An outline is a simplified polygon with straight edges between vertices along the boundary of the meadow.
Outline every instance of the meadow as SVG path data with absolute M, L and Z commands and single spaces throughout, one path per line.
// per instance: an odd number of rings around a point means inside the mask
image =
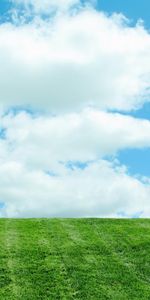
M 150 299 L 150 220 L 148 219 L 85 219 L 0 219 L 0 300 L 35 300 L 56 299 L 65 300 L 78 299 L 93 300 L 106 299 L 115 300 Z

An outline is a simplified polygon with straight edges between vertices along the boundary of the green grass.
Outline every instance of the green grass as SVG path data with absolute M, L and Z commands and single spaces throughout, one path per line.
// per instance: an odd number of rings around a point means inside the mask
M 0 300 L 13 299 L 23 300 L 54 299 L 66 300 L 77 299 L 95 300 L 104 299 L 117 300 L 150 299 L 150 220 L 121 220 L 99 219 L 11 219 L 0 219 Z

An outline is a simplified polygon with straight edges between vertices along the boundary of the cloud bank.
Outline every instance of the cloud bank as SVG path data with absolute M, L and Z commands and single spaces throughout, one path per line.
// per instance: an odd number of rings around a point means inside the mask
M 0 174 L 2 179 L 0 185 L 0 193 L 3 198 L 5 198 L 5 206 L 1 212 L 2 216 L 11 217 L 61 217 L 87 217 L 91 216 L 100 217 L 119 217 L 123 214 L 129 217 L 138 214 L 145 217 L 150 214 L 149 199 L 150 187 L 141 183 L 140 181 L 125 174 L 125 172 L 123 168 L 102 160 L 94 164 L 93 164 L 84 170 L 65 171 L 61 176 L 53 177 L 41 172 L 27 170 L 21 165 L 16 163 L 8 163 L 1 166 Z
M 150 35 L 140 22 L 134 28 L 122 14 L 114 14 L 109 16 L 96 10 L 90 1 L 62 0 L 58 1 L 38 0 L 13 0 L 10 15 L 10 20 L 0 24 L 0 147 L 0 217 L 50 217 L 54 216 L 71 217 L 86 217 L 91 216 L 102 217 L 135 216 L 146 217 L 150 216 L 149 196 L 150 192 L 150 179 L 137 176 L 131 176 L 126 166 L 122 166 L 116 158 L 119 150 L 150 147 L 150 121 L 142 120 L 132 117 L 132 111 L 144 105 L 150 98 Z M 128 111 L 131 115 L 122 115 Z M 108 155 L 113 161 L 107 160 Z
M 114 217 L 121 216 L 121 212 L 128 216 L 132 216 L 137 213 L 141 216 L 147 216 L 149 213 L 149 195 L 150 189 L 148 179 L 141 179 L 130 176 L 126 167 L 120 165 L 115 158 L 110 163 L 102 158 L 107 155 L 115 155 L 118 150 L 126 148 L 141 148 L 150 146 L 150 121 L 134 119 L 133 117 L 104 112 L 92 111 L 88 109 L 79 114 L 73 114 L 52 117 L 48 116 L 33 116 L 26 112 L 20 112 L 15 115 L 11 113 L 1 117 L 2 131 L 0 143 L 0 162 L 1 166 L 0 175 L 1 180 L 0 185 L 0 193 L 1 199 L 5 199 L 5 205 L 1 212 L 1 216 L 22 217 L 30 217 L 34 216 L 38 217 L 59 216 L 83 217 L 92 216 L 103 217 L 105 216 Z
M 89 7 L 85 7 L 78 10 L 73 14 L 68 12 L 45 19 L 34 19 L 19 26 L 14 24 L 7 23 L 0 25 L 0 58 L 1 70 L 0 93 L 0 101 L 1 107 L 6 107 L 12 105 L 17 105 L 28 106 L 56 113 L 74 111 L 78 111 L 88 106 L 101 109 L 131 110 L 143 105 L 149 98 L 150 72 L 150 35 L 142 26 L 130 27 L 125 18 L 121 15 L 117 15 L 107 16 Z

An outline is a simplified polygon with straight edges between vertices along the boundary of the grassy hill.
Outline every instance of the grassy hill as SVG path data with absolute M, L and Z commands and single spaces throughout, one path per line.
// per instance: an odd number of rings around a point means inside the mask
M 7 219 L 6 220 L 0 219 L 0 300 L 15 299 L 23 300 L 54 299 L 66 300 L 77 299 L 95 300 L 102 299 L 120 300 L 125 299 L 129 300 L 136 299 L 150 299 L 150 220 L 122 220 L 100 219 L 23 219 L 19 220 Z

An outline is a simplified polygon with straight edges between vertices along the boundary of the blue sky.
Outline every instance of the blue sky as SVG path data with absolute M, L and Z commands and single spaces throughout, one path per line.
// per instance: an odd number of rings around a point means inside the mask
M 8 8 L 10 5 L 9 1 L 5 0 L 1 0 L 0 5 L 1 13 L 2 13 L 6 12 Z
M 127 0 L 98 0 L 96 5 L 97 9 L 102 10 L 108 13 L 109 14 L 116 12 L 117 13 L 122 13 L 128 18 L 129 18 L 134 25 L 137 21 L 137 20 L 142 19 L 144 22 L 145 27 L 150 30 L 150 17 L 149 19 L 150 4 L 149 0 L 131 0 L 133 1 Z M 1 15 L 2 15 L 7 12 L 7 11 L 11 6 L 10 1 L 5 0 L 1 0 L 0 3 L 0 11 Z
M 122 164 L 123 162 L 127 167 L 128 165 L 129 173 L 133 175 L 138 174 L 142 175 L 140 176 L 145 176 L 149 177 L 150 175 L 150 151 L 147 147 L 146 149 L 130 149 L 124 150 L 119 153 L 118 158 Z
M 144 20 L 145 26 L 148 28 L 150 28 L 150 17 L 149 19 L 150 4 L 149 0 L 131 0 L 133 1 L 127 0 L 98 0 L 97 3 L 97 9 L 102 10 L 103 10 L 108 13 L 114 13 L 112 12 L 122 13 L 130 19 L 133 20 L 133 23 L 136 23 L 138 19 L 140 19 Z M 10 1 L 5 0 L 1 0 L 0 3 L 0 10 L 1 14 L 5 13 L 10 6 Z
M 149 0 L 99 0 L 98 3 L 98 9 L 101 9 L 109 13 L 113 13 L 114 12 L 118 13 L 122 13 L 128 18 L 135 24 L 139 18 L 143 20 L 146 27 L 146 28 L 150 29 L 150 19 L 149 14 L 150 8 L 150 4 Z
M 9 2 L 5 0 L 1 0 L 0 3 L 0 7 L 1 19 L 4 19 L 6 14 L 7 13 L 9 8 L 10 8 L 10 2 Z
M 145 217 L 150 216 L 149 194 L 150 170 L 150 20 L 149 16 L 150 6 L 150 0 L 99 0 L 93 8 L 87 5 L 82 10 L 82 5 L 85 1 L 73 0 L 49 0 L 19 0 L 25 10 L 20 10 L 16 0 L 10 5 L 11 1 L 0 0 L 0 7 L 0 123 L 0 212 L 6 216 L 20 217 L 57 216 L 100 216 Z M 12 18 L 8 19 L 8 10 L 11 17 L 10 7 L 14 8 Z M 124 21 L 120 14 L 124 15 L 129 19 L 129 23 Z M 143 24 L 136 27 L 136 22 L 143 19 Z M 57 17 L 50 21 L 58 11 Z M 2 25 L 9 21 L 9 26 Z M 101 10 L 106 14 L 100 14 Z M 143 177 L 147 177 L 144 183 Z

